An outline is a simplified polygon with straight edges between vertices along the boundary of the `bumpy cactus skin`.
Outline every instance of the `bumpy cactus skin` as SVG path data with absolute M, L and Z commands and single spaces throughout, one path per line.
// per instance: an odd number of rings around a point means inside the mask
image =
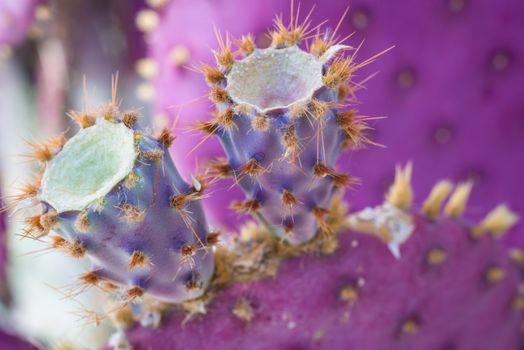
M 167 151 L 173 140 L 171 134 L 165 129 L 157 139 L 140 129 L 136 123 L 137 113 L 132 111 L 122 113 L 112 103 L 96 118 L 91 114 L 73 114 L 83 129 L 69 141 L 34 147 L 47 150 L 45 168 L 40 186 L 32 192 L 43 208 L 42 214 L 27 219 L 29 235 L 40 236 L 48 234 L 52 230 L 60 235 L 52 237 L 52 247 L 64 250 L 76 258 L 89 257 L 93 264 L 93 270 L 80 277 L 81 289 L 94 286 L 112 292 L 121 285 L 123 301 L 130 301 L 146 293 L 160 300 L 178 302 L 196 297 L 202 294 L 213 271 L 213 255 L 208 246 L 208 232 L 204 216 L 198 200 L 204 189 L 203 184 L 194 179 L 192 185 L 188 185 L 178 173 Z
M 272 33 L 273 41 L 269 48 L 257 50 L 251 37 L 243 37 L 238 49 L 245 57 L 239 60 L 235 60 L 228 42 L 221 41 L 221 51 L 215 53 L 218 67 L 203 66 L 203 70 L 207 81 L 211 87 L 210 97 L 216 104 L 217 109 L 212 120 L 201 124 L 199 129 L 218 136 L 227 155 L 227 161 L 218 161 L 211 165 L 211 173 L 221 177 L 232 176 L 246 194 L 245 201 L 233 201 L 232 206 L 236 211 L 254 214 L 269 227 L 273 234 L 295 245 L 304 243 L 312 239 L 319 229 L 324 233 L 330 233 L 325 220 L 335 189 L 350 186 L 353 180 L 350 176 L 336 171 L 333 166 L 345 146 L 359 144 L 363 138 L 359 132 L 365 127 L 361 119 L 352 111 L 339 110 L 349 94 L 357 88 L 347 83 L 358 66 L 351 57 L 345 58 L 336 54 L 350 47 L 335 44 L 333 38 L 317 36 L 312 42 L 309 52 L 300 48 L 301 38 L 307 34 L 309 22 L 287 27 L 277 20 L 277 29 Z
M 408 221 L 413 226 L 410 234 L 401 247 L 401 259 L 396 259 L 374 235 L 382 237 L 384 227 L 379 224 L 366 228 L 368 222 L 385 222 L 372 208 L 350 215 L 349 222 L 354 230 L 340 234 L 338 248 L 334 254 L 303 256 L 282 261 L 276 279 L 264 279 L 248 284 L 238 282 L 216 296 L 206 314 L 184 324 L 182 314 L 175 314 L 162 325 L 161 332 L 139 327 L 129 332 L 129 341 L 135 348 L 170 349 L 354 349 L 374 350 L 383 349 L 455 349 L 474 350 L 517 349 L 523 343 L 520 327 L 523 319 L 524 297 L 518 287 L 522 274 L 514 265 L 522 266 L 524 254 L 513 250 L 510 255 L 498 239 L 496 227 L 507 230 L 516 218 L 507 212 L 496 220 L 472 227 L 456 217 L 465 206 L 464 186 L 458 186 L 445 208 L 446 215 L 440 215 L 441 196 L 432 196 L 421 215 L 410 209 L 410 200 L 407 208 L 397 207 L 402 203 L 390 195 L 385 206 L 394 208 L 397 213 L 391 217 L 392 221 Z M 264 270 L 267 257 L 258 260 L 257 267 Z M 356 232 L 361 229 L 373 235 Z M 399 196 L 406 198 L 406 191 Z

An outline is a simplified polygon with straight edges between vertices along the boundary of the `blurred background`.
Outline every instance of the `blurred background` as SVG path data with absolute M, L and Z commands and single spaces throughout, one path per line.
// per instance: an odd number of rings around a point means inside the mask
M 303 19 L 315 4 L 312 19 L 315 25 L 327 19 L 325 28 L 335 28 L 347 6 L 350 12 L 341 20 L 340 37 L 353 34 L 346 43 L 360 48 L 356 61 L 363 60 L 391 47 L 396 47 L 358 73 L 358 81 L 374 76 L 359 93 L 358 110 L 366 115 L 387 117 L 374 122 L 370 138 L 386 147 L 371 147 L 346 153 L 337 165 L 361 179 L 361 185 L 345 195 L 353 210 L 379 203 L 392 180 L 395 164 L 414 161 L 414 188 L 420 203 L 436 181 L 445 178 L 455 181 L 474 180 L 475 185 L 466 217 L 471 220 L 480 218 L 498 203 L 505 202 L 522 216 L 524 209 L 524 3 L 520 0 L 316 0 L 302 0 L 299 8 Z M 0 0 L 0 197 L 9 199 L 25 181 L 30 181 L 34 164 L 19 156 L 29 151 L 28 142 L 42 141 L 67 129 L 68 136 L 77 130 L 67 113 L 71 110 L 91 110 L 111 98 L 111 75 L 118 73 L 118 94 L 125 108 L 140 108 L 143 121 L 156 127 L 175 125 L 176 140 L 171 151 L 184 176 L 198 172 L 209 158 L 222 154 L 217 142 L 210 140 L 193 152 L 202 137 L 189 130 L 194 123 L 207 118 L 211 109 L 204 80 L 194 67 L 201 63 L 214 61 L 211 50 L 217 46 L 213 25 L 233 36 L 252 33 L 261 48 L 269 43 L 266 33 L 276 13 L 289 18 L 290 0 L 49 0 Z M 111 330 L 107 320 L 96 327 L 96 312 L 102 314 L 107 302 L 92 291 L 74 299 L 64 297 L 64 291 L 74 278 L 88 268 L 56 253 L 42 251 L 43 243 L 19 239 L 24 224 L 16 217 L 3 212 L 0 216 L 0 295 L 2 300 L 0 341 L 16 341 L 8 334 L 19 334 L 24 338 L 50 346 L 69 341 L 85 348 L 96 348 L 105 341 Z M 239 226 L 238 216 L 225 209 L 224 199 L 240 198 L 238 192 L 225 183 L 216 187 L 214 194 L 206 203 L 212 225 L 233 233 Z M 524 233 L 521 225 L 506 236 L 507 244 L 524 246 Z

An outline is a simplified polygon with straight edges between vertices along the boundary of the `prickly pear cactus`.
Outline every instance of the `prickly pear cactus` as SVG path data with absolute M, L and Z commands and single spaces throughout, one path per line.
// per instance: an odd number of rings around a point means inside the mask
M 308 51 L 301 48 L 302 40 L 312 31 L 308 17 L 301 25 L 292 17 L 288 26 L 278 17 L 275 31 L 271 32 L 272 42 L 269 48 L 257 49 L 251 36 L 244 36 L 238 44 L 238 51 L 243 57 L 236 60 L 228 39 L 224 40 L 219 36 L 220 50 L 215 53 L 217 67 L 203 66 L 202 70 L 211 88 L 210 97 L 217 107 L 212 120 L 199 124 L 198 129 L 219 137 L 228 160 L 215 160 L 210 167 L 210 174 L 221 178 L 232 176 L 246 194 L 245 201 L 232 201 L 231 206 L 239 212 L 254 214 L 276 236 L 293 244 L 302 244 L 312 239 L 318 230 L 325 234 L 330 234 L 326 220 L 331 200 L 336 190 L 350 186 L 354 180 L 350 175 L 335 170 L 335 163 L 343 149 L 369 141 L 361 133 L 366 129 L 365 118 L 346 108 L 352 101 L 348 99 L 358 88 L 358 83 L 354 82 L 354 72 L 372 60 L 357 64 L 352 57 L 338 54 L 353 49 L 336 41 L 336 30 L 330 35 L 317 35 L 308 45 Z
M 226 257 L 217 253 L 217 275 L 211 290 L 227 281 L 229 287 L 218 292 L 207 308 L 196 305 L 193 311 L 202 313 L 187 321 L 188 315 L 181 312 L 175 313 L 165 320 L 159 330 L 138 327 L 128 332 L 128 341 L 134 348 L 171 349 L 311 349 L 448 349 L 516 349 L 522 345 L 521 324 L 523 320 L 524 298 L 520 285 L 524 254 L 519 250 L 507 251 L 499 239 L 516 222 L 516 216 L 504 206 L 496 207 L 479 225 L 469 225 L 461 217 L 471 188 L 470 184 L 458 184 L 454 190 L 450 182 L 439 182 L 425 200 L 421 211 L 411 208 L 413 195 L 410 184 L 410 167 L 398 170 L 396 180 L 388 193 L 384 204 L 346 216 L 339 206 L 332 207 L 332 226 L 342 225 L 351 228 L 337 236 L 338 244 L 321 239 L 316 242 L 316 253 L 280 260 L 288 253 L 281 242 L 270 239 L 264 228 L 254 225 L 245 227 L 241 238 L 232 243 Z M 396 244 L 397 257 L 387 249 Z
M 75 258 L 89 257 L 93 269 L 81 276 L 78 288 L 72 294 L 93 286 L 108 292 L 120 291 L 123 301 L 128 302 L 147 294 L 164 301 L 178 302 L 197 297 L 202 294 L 213 271 L 213 254 L 210 248 L 217 236 L 208 231 L 199 200 L 205 190 L 205 184 L 194 177 L 189 185 L 180 176 L 167 151 L 174 139 L 167 129 L 155 138 L 137 124 L 138 113 L 134 111 L 120 112 L 114 101 L 96 113 L 75 113 L 71 115 L 83 129 L 68 141 L 63 138 L 52 140 L 50 144 L 33 145 L 34 156 L 43 166 L 41 178 L 36 185 L 29 185 L 20 197 L 21 203 L 36 204 L 41 208 L 41 212 L 26 219 L 26 235 L 37 239 L 49 235 L 51 248 L 63 251 Z

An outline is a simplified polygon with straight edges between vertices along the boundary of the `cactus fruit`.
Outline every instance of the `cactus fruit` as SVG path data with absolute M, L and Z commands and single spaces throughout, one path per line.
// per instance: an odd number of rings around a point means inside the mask
M 39 184 L 31 186 L 18 198 L 38 203 L 42 209 L 41 213 L 27 218 L 26 235 L 39 239 L 52 231 L 59 235 L 50 235 L 52 247 L 66 252 L 74 258 L 89 257 L 94 268 L 80 277 L 80 290 L 94 286 L 110 293 L 122 287 L 121 297 L 124 302 L 132 301 L 146 293 L 160 300 L 178 302 L 197 297 L 202 294 L 213 271 L 213 254 L 211 248 L 216 233 L 209 233 L 199 201 L 205 190 L 205 184 L 194 178 L 190 186 L 182 179 L 166 151 L 175 138 L 166 129 L 156 138 L 138 126 L 136 111 L 119 112 L 114 99 L 97 113 L 73 113 L 72 116 L 82 128 L 78 133 L 67 142 L 61 137 L 43 145 L 33 145 L 34 157 L 45 167 Z
M 472 226 L 459 217 L 467 200 L 464 184 L 457 185 L 441 213 L 441 207 L 452 188 L 438 183 L 425 202 L 421 213 L 412 208 L 409 171 L 400 169 L 384 204 L 349 215 L 345 223 L 352 229 L 338 235 L 338 247 L 334 252 L 321 250 L 324 254 L 311 254 L 282 260 L 277 268 L 271 267 L 274 263 L 278 265 L 284 243 L 265 238 L 258 240 L 257 226 L 245 227 L 244 237 L 249 237 L 251 249 L 224 268 L 217 252 L 217 271 L 219 276 L 234 276 L 235 283 L 217 293 L 208 306 L 207 313 L 184 323 L 183 312 L 174 313 L 156 330 L 138 326 L 128 332 L 128 342 L 136 349 L 313 349 L 428 349 L 435 350 L 452 349 L 477 350 L 516 349 L 523 344 L 522 330 L 524 297 L 521 285 L 524 253 L 518 249 L 508 252 L 498 238 L 515 223 L 516 216 L 502 206 L 491 212 L 481 224 Z M 384 243 L 397 242 L 401 258 L 394 258 Z M 233 252 L 241 251 L 246 243 L 241 239 L 228 248 Z M 259 278 L 268 274 L 275 278 Z M 402 240 L 394 239 L 401 232 Z
M 343 150 L 370 141 L 361 133 L 368 128 L 363 117 L 346 107 L 354 105 L 353 94 L 362 85 L 355 80 L 354 72 L 374 59 L 372 58 L 357 65 L 352 56 L 345 57 L 339 53 L 353 49 L 336 41 L 336 28 L 332 34 L 321 34 L 318 28 L 310 29 L 309 14 L 301 25 L 292 15 L 290 23 L 287 27 L 281 18 L 277 18 L 275 31 L 271 32 L 272 41 L 269 48 L 257 49 L 251 36 L 244 36 L 238 44 L 238 51 L 244 57 L 236 60 L 228 38 L 224 41 L 219 34 L 220 51 L 215 52 L 217 67 L 203 66 L 202 70 L 211 88 L 210 97 L 217 107 L 213 118 L 198 125 L 198 129 L 219 137 L 228 159 L 214 161 L 209 168 L 211 174 L 220 178 L 232 176 L 247 194 L 244 201 L 235 200 L 230 204 L 237 212 L 255 214 L 274 235 L 295 245 L 302 244 L 312 239 L 318 230 L 327 235 L 331 230 L 326 220 L 332 198 L 337 189 L 352 186 L 354 178 L 335 169 L 335 163 Z M 303 38 L 318 30 L 312 41 L 304 44 Z M 308 47 L 308 51 L 302 50 L 301 45 Z

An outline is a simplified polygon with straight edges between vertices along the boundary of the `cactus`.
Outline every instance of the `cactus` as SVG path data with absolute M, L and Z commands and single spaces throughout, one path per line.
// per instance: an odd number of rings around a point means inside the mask
M 240 237 L 230 237 L 217 247 L 217 233 L 207 233 L 202 212 L 194 200 L 201 198 L 207 182 L 199 178 L 186 185 L 165 152 L 173 139 L 166 133 L 155 139 L 136 125 L 136 113 L 118 111 L 114 101 L 101 111 L 98 120 L 90 113 L 72 115 L 84 129 L 67 143 L 59 138 L 44 146 L 34 145 L 36 157 L 45 167 L 42 182 L 20 197 L 24 204 L 39 202 L 44 212 L 28 219 L 27 235 L 38 237 L 56 231 L 52 245 L 76 256 L 90 255 L 95 269 L 83 276 L 81 290 L 92 285 L 112 292 L 119 285 L 127 289 L 120 294 L 126 303 L 146 293 L 153 299 L 123 307 L 113 320 L 120 329 L 109 343 L 115 348 L 183 349 L 187 348 L 260 349 L 332 348 L 383 349 L 513 349 L 521 346 L 524 299 L 521 282 L 524 252 L 515 248 L 508 250 L 500 240 L 519 218 L 505 204 L 497 207 L 475 226 L 462 219 L 473 182 L 454 184 L 446 180 L 436 184 L 419 210 L 413 209 L 414 193 L 411 187 L 412 167 L 398 168 L 384 203 L 346 215 L 336 190 L 352 183 L 352 177 L 334 169 L 342 148 L 370 142 L 361 132 L 366 129 L 365 118 L 343 107 L 345 99 L 361 86 L 353 81 L 353 72 L 373 59 L 356 64 L 353 55 L 345 57 L 339 53 L 350 48 L 337 45 L 334 33 L 308 32 L 308 23 L 285 26 L 278 20 L 269 49 L 257 49 L 249 35 L 239 41 L 240 60 L 232 53 L 229 41 L 220 39 L 221 49 L 216 55 L 218 67 L 202 66 L 217 108 L 212 120 L 199 124 L 198 129 L 219 137 L 229 159 L 211 162 L 207 176 L 212 179 L 231 176 L 248 195 L 247 201 L 233 202 L 234 209 L 255 214 L 259 222 L 243 227 Z M 178 303 L 173 313 L 160 324 L 159 319 L 163 307 L 159 301 Z M 158 331 L 139 326 L 125 332 L 132 318 L 139 318 L 141 325 L 161 326 Z M 307 52 L 297 44 L 303 36 L 314 38 Z M 184 244 L 177 240 L 182 233 L 171 229 L 171 214 L 177 228 L 183 228 Z M 167 265 L 165 249 L 176 252 Z M 449 195 L 442 215 L 440 210 Z
M 428 196 L 420 213 L 412 207 L 413 194 L 410 185 L 410 168 L 399 170 L 384 204 L 345 216 L 339 208 L 332 211 L 352 229 L 338 235 L 338 247 L 320 245 L 322 254 L 314 254 L 281 260 L 283 243 L 270 239 L 262 226 L 246 226 L 243 235 L 230 249 L 234 257 L 229 260 L 217 255 L 217 277 L 211 289 L 227 280 L 230 284 L 226 289 L 218 292 L 202 314 L 185 323 L 186 314 L 178 312 L 165 319 L 159 331 L 137 326 L 128 332 L 128 343 L 134 348 L 171 349 L 309 349 L 444 349 L 516 349 L 522 346 L 521 325 L 523 320 L 524 296 L 519 286 L 524 259 L 523 251 L 516 249 L 508 251 L 500 242 L 500 237 L 516 222 L 516 216 L 504 206 L 497 207 L 480 224 L 471 226 L 461 218 L 471 188 L 469 183 L 458 184 L 451 194 L 453 186 L 448 182 L 438 182 Z M 394 242 L 401 256 L 397 258 L 386 249 Z M 450 197 L 441 215 L 441 207 L 450 193 Z M 275 278 L 259 278 L 268 275 Z
M 202 70 L 211 88 L 209 95 L 216 107 L 213 119 L 201 123 L 196 128 L 219 137 L 228 160 L 215 160 L 208 171 L 218 178 L 232 176 L 247 194 L 244 201 L 235 200 L 230 204 L 237 212 L 255 214 L 274 235 L 295 245 L 302 244 L 312 239 L 318 230 L 324 234 L 332 233 L 326 220 L 331 200 L 337 189 L 349 187 L 354 183 L 353 177 L 335 170 L 335 163 L 343 150 L 370 141 L 361 133 L 368 128 L 363 117 L 346 107 L 355 105 L 351 98 L 362 84 L 355 81 L 355 70 L 373 61 L 374 57 L 358 64 L 354 60 L 354 56 L 344 57 L 338 53 L 352 49 L 336 41 L 337 28 L 330 34 L 320 34 L 319 29 L 311 29 L 308 15 L 302 25 L 292 16 L 288 27 L 281 18 L 277 18 L 275 31 L 271 32 L 272 42 L 269 48 L 257 49 L 251 36 L 244 36 L 238 44 L 238 51 L 245 57 L 236 60 L 230 42 L 219 37 L 220 51 L 215 52 L 217 67 L 203 66 Z M 314 30 L 318 30 L 315 38 L 306 44 L 301 41 Z M 301 45 L 308 45 L 309 51 L 302 50 Z
M 51 247 L 66 252 L 74 258 L 89 257 L 94 268 L 80 277 L 80 285 L 67 293 L 73 295 L 77 292 L 93 286 L 108 292 L 120 291 L 120 299 L 126 303 L 141 297 L 146 293 L 160 300 L 178 302 L 197 297 L 202 294 L 213 271 L 213 255 L 210 249 L 217 234 L 208 232 L 204 216 L 198 200 L 205 192 L 205 184 L 193 177 L 191 186 L 182 179 L 167 152 L 174 138 L 166 128 L 157 138 L 140 128 L 137 122 L 138 114 L 134 111 L 119 112 L 115 98 L 97 113 L 75 112 L 70 115 L 83 128 L 67 142 L 62 136 L 42 145 L 33 144 L 33 156 L 45 168 L 38 184 L 28 186 L 18 199 L 38 204 L 42 208 L 41 213 L 26 218 L 26 235 L 37 239 L 48 234 L 51 239 Z M 49 235 L 51 231 L 58 235 Z

